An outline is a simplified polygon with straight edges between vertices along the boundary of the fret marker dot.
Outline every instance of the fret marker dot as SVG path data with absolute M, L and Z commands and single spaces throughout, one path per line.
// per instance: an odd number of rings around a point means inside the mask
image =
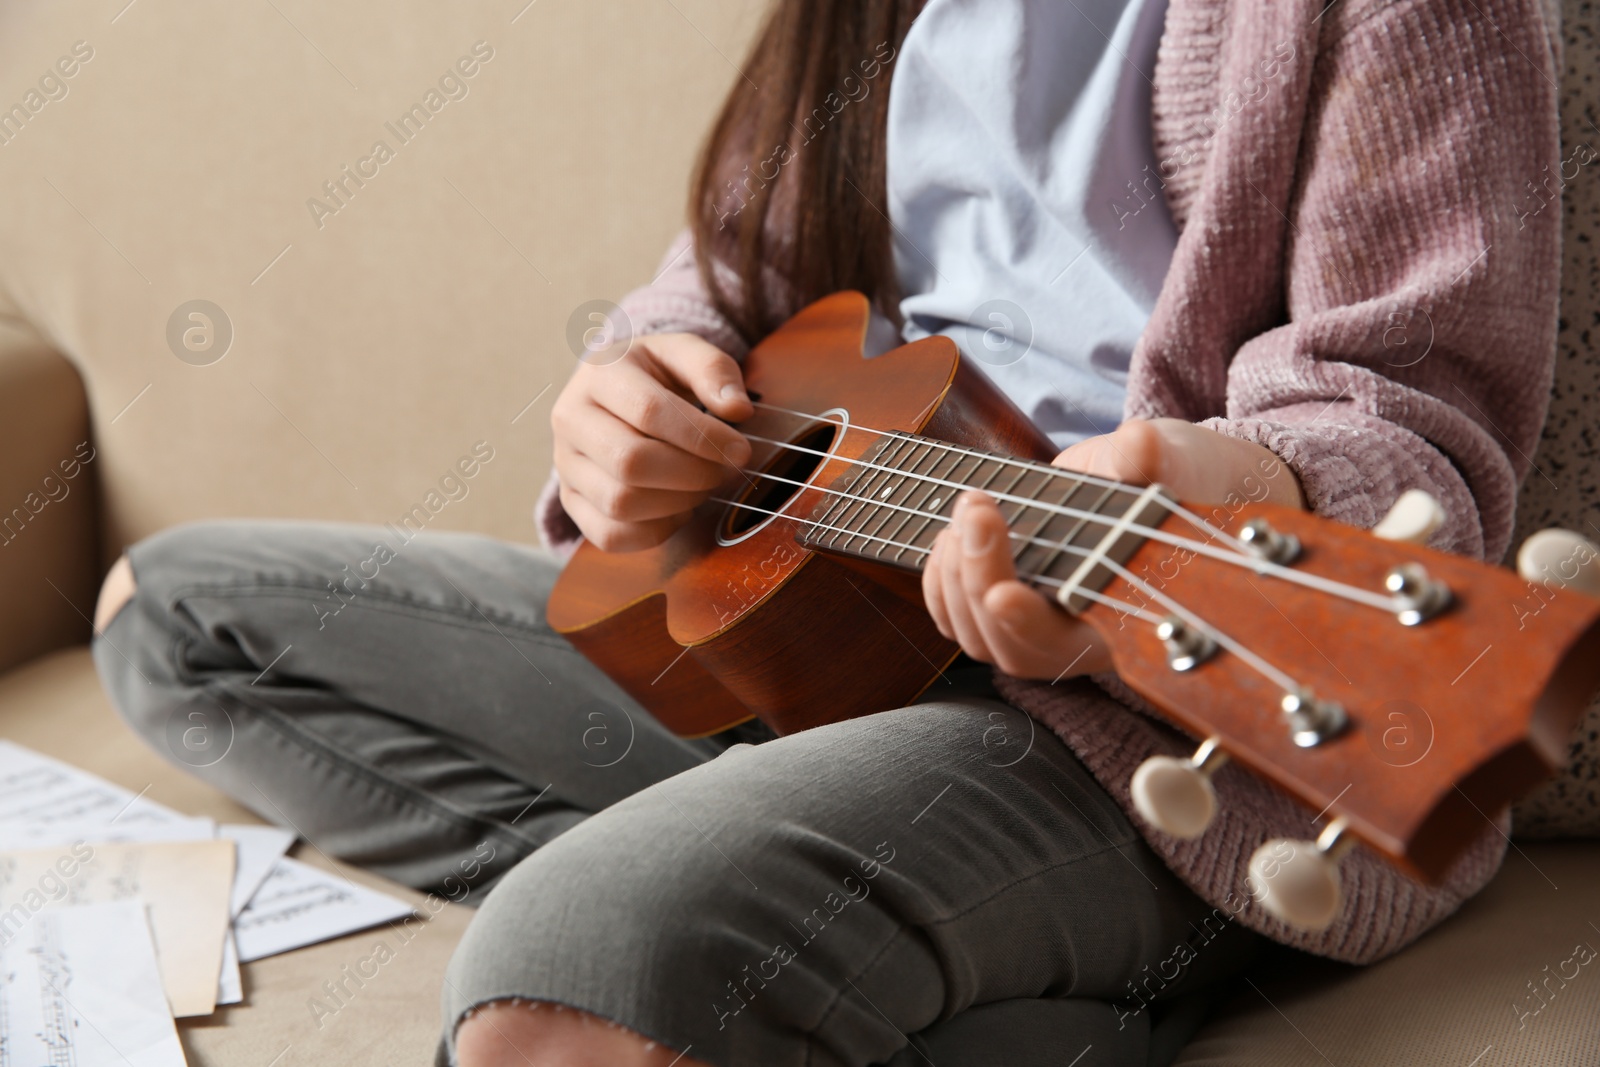
M 887 499 L 891 494 L 894 487 L 891 485 L 885 485 L 878 495 L 879 495 L 880 499 Z
M 929 502 L 929 509 L 936 511 L 942 502 L 942 498 L 936 497 Z

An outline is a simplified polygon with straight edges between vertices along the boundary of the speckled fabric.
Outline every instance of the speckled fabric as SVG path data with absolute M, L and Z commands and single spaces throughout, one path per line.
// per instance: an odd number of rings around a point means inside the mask
M 1171 0 L 1153 84 L 1153 128 L 1164 193 L 1182 234 L 1153 316 L 1132 357 L 1127 414 L 1184 418 L 1269 448 L 1294 470 L 1314 511 L 1361 527 L 1373 526 L 1404 489 L 1423 488 L 1443 503 L 1447 517 L 1432 546 L 1497 559 L 1510 545 L 1518 481 L 1527 474 L 1550 393 L 1559 294 L 1560 212 L 1522 198 L 1560 151 L 1554 57 L 1540 0 Z M 1344 859 L 1342 911 L 1324 932 L 1291 930 L 1249 899 L 1245 873 L 1251 853 L 1270 836 L 1308 837 L 1307 814 L 1281 792 L 1234 767 L 1216 778 L 1223 814 L 1197 842 L 1179 842 L 1142 823 L 1126 786 L 1136 766 L 1153 753 L 1186 754 L 1194 743 L 1149 715 L 1112 679 L 1102 688 L 1000 679 L 1003 693 L 1060 735 L 1134 821 L 1157 854 L 1199 895 L 1277 941 L 1345 962 L 1370 962 L 1399 951 L 1487 883 L 1504 857 L 1506 821 L 1492 821 L 1439 887 L 1421 886 L 1359 848 Z M 725 336 L 699 286 L 691 250 L 682 245 L 654 283 L 623 301 L 637 334 L 683 330 Z M 577 532 L 548 491 L 539 519 L 553 547 L 569 550 Z
M 1516 518 L 1516 545 L 1533 532 L 1552 526 L 1566 527 L 1600 542 L 1600 418 L 1600 362 L 1594 347 L 1600 340 L 1600 178 L 1600 131 L 1594 126 L 1600 95 L 1594 72 L 1600 69 L 1600 42 L 1594 37 L 1595 17 L 1592 0 L 1569 0 L 1563 23 L 1561 168 L 1553 167 L 1550 188 L 1536 191 L 1547 198 L 1559 191 L 1563 225 L 1561 311 L 1555 379 L 1550 410 L 1534 460 L 1534 469 L 1523 485 Z M 1596 699 L 1573 737 L 1567 770 L 1514 808 L 1515 837 L 1600 837 L 1600 699 Z

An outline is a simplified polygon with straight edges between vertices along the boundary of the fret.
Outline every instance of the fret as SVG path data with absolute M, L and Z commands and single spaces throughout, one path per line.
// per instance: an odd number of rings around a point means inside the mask
M 906 474 L 899 468 L 899 464 L 908 460 L 913 468 L 923 455 L 935 448 L 932 441 L 906 436 L 897 438 L 894 447 L 885 451 L 884 457 L 874 461 L 888 469 L 876 472 L 880 477 L 870 479 L 857 495 L 859 504 L 854 515 L 843 513 L 838 523 L 845 530 L 835 534 L 831 546 L 852 552 L 851 542 L 864 534 L 868 523 L 882 511 L 881 501 L 892 496 L 894 492 L 906 480 Z M 878 542 L 867 540 L 863 542 L 863 551 Z M 900 451 L 907 442 L 912 443 L 910 451 Z M 838 543 L 838 536 L 845 537 L 842 545 Z
M 1092 520 L 1089 516 L 1105 514 L 1108 506 L 1112 506 L 1120 490 L 1115 486 L 1098 487 L 1091 499 L 1081 501 L 1073 506 L 1087 514 L 1077 516 L 1054 513 L 1046 521 L 1036 535 L 1054 546 L 1044 560 L 1030 569 L 1034 574 L 1063 579 L 1077 566 L 1082 554 L 1068 552 L 1069 548 L 1091 549 L 1107 527 L 1103 524 Z M 1059 573 L 1057 567 L 1061 568 L 1067 573 Z
M 1009 482 L 995 489 L 995 493 L 1004 496 L 1010 496 L 1019 495 L 1018 488 L 1023 481 L 1031 475 L 1037 473 L 1033 468 L 1018 466 L 1013 468 L 1016 472 Z
M 1019 469 L 1015 462 L 1002 456 L 982 456 L 973 465 L 973 472 L 961 480 L 964 489 L 1001 492 L 1007 491 L 994 487 L 995 479 L 1009 470 Z M 933 517 L 923 521 L 909 541 L 922 548 L 922 533 L 930 534 L 925 552 L 933 548 L 933 540 L 945 526 L 932 526 Z M 946 495 L 938 515 L 946 515 L 946 507 L 953 507 L 960 491 L 945 485 Z M 984 463 L 994 467 L 981 483 L 978 479 L 979 472 L 984 468 Z M 949 478 L 950 482 L 955 482 L 955 478 Z
M 1082 613 L 1092 602 L 1084 590 L 1099 592 L 1115 574 L 1107 562 L 1124 563 L 1145 540 L 1142 530 L 1159 524 L 1171 510 L 1161 498 L 1165 490 L 1158 483 L 1141 490 L 1124 486 L 1111 491 L 1095 512 L 1115 520 L 1111 525 L 1097 524 L 1093 545 L 1087 557 L 1080 560 L 1057 592 L 1056 599 L 1072 613 Z
M 959 491 L 949 486 L 929 483 L 916 507 L 917 515 L 906 514 L 891 536 L 900 544 L 892 558 L 898 562 L 905 562 L 904 557 L 907 552 L 920 552 L 925 557 L 943 524 L 935 521 L 944 517 Z M 980 458 L 952 452 L 950 470 L 941 476 L 943 481 L 965 483 L 984 461 Z M 962 465 L 972 461 L 972 471 L 963 473 Z M 921 560 L 907 565 L 920 567 Z
M 894 550 L 893 561 L 901 561 L 908 550 L 929 550 L 917 540 L 933 524 L 933 520 L 942 516 L 959 491 L 937 482 L 928 482 L 923 489 L 922 499 L 911 505 L 908 492 L 906 504 L 923 514 L 915 515 L 900 511 L 901 523 L 884 536 L 890 541 L 897 541 L 910 548 L 895 545 L 884 545 Z M 963 462 L 973 459 L 973 473 L 986 462 L 986 458 L 978 458 L 946 448 L 939 457 L 954 456 L 954 460 L 945 474 L 938 474 L 939 466 L 937 461 L 928 474 L 944 482 L 967 483 L 961 472 Z M 917 523 L 916 529 L 907 535 L 905 528 L 913 522 Z
M 947 451 L 930 440 L 926 451 L 919 455 L 908 453 L 909 463 L 891 493 L 878 497 L 876 522 L 869 525 L 865 520 L 857 524 L 857 529 L 878 540 L 872 541 L 874 555 L 882 559 L 885 548 L 892 547 L 887 542 L 895 537 L 884 530 L 887 525 L 898 519 L 901 525 L 911 516 L 902 508 L 911 507 L 910 498 L 921 488 L 927 497 L 926 488 L 933 484 L 926 479 L 936 477 L 939 463 Z M 918 470 L 924 460 L 932 457 L 933 466 L 926 472 Z M 897 500 L 896 494 L 903 494 Z
M 920 569 L 962 488 L 985 490 L 998 498 L 1009 528 L 1020 545 L 1011 554 L 1023 578 L 1044 576 L 1063 580 L 1056 598 L 1071 611 L 1080 612 L 1112 577 L 1111 563 L 1122 564 L 1144 540 L 1143 527 L 1159 523 L 1168 511 L 1158 486 L 1147 489 L 1088 481 L 1073 473 L 905 434 L 894 434 L 854 463 L 854 470 L 841 475 L 799 535 L 805 545 Z
M 862 464 L 852 464 L 852 468 L 844 475 L 835 480 L 818 513 L 814 512 L 808 520 L 816 529 L 836 525 L 833 521 L 836 508 L 841 512 L 847 507 L 858 484 L 872 473 L 873 468 Z M 877 446 L 866 458 L 868 462 L 876 462 L 872 457 L 874 453 L 884 451 L 887 446 L 887 442 Z M 841 485 L 847 480 L 848 484 Z
M 1058 471 L 1037 467 L 1025 468 L 1022 475 L 1011 488 L 1004 491 L 1008 496 L 1024 498 L 1014 502 L 1014 511 L 1007 515 L 1008 502 L 1000 501 L 1000 509 L 1008 528 L 1020 534 L 1011 553 L 1014 565 L 1032 545 L 1027 532 L 1018 530 L 1029 510 L 1039 510 L 1038 497 L 1056 483 Z
M 839 497 L 840 509 L 826 525 L 835 528 L 826 532 L 827 547 L 847 552 L 853 538 L 852 521 L 869 506 L 871 496 L 885 483 L 898 475 L 894 468 L 894 458 L 909 444 L 917 448 L 921 443 L 916 437 L 896 436 L 886 441 L 883 446 L 863 457 L 862 469 L 866 472 L 866 477 L 858 480 L 849 495 Z
M 926 483 L 922 496 L 914 507 L 926 517 L 917 518 L 918 528 L 908 536 L 903 528 L 896 533 L 896 539 L 915 543 L 923 530 L 953 501 L 960 490 L 949 485 L 931 481 Z M 951 464 L 947 471 L 939 474 L 937 461 L 929 475 L 943 482 L 953 482 L 959 485 L 968 484 L 972 476 L 988 458 L 981 456 L 973 456 L 951 449 L 943 449 L 939 459 L 951 458 Z M 973 472 L 963 473 L 960 468 L 969 460 L 973 461 Z M 907 515 L 907 523 L 913 520 Z
M 1099 496 L 1092 500 L 1074 503 L 1075 498 L 1091 484 L 1066 471 L 1059 471 L 1053 481 L 1067 484 L 1067 492 L 1034 507 L 1043 512 L 1043 518 L 1026 534 L 1030 538 L 1016 555 L 1016 563 L 1019 573 L 1057 577 L 1065 576 L 1052 574 L 1052 569 L 1083 530 L 1089 520 L 1065 515 L 1054 509 L 1072 507 L 1094 512 L 1114 489 L 1102 489 Z M 1032 550 L 1041 557 L 1030 562 L 1026 555 Z M 1038 544 L 1041 540 L 1049 545 Z
M 910 505 L 910 498 L 928 484 L 928 478 L 935 477 L 944 454 L 937 442 L 928 442 L 928 449 L 917 454 L 907 453 L 908 465 L 899 471 L 899 479 L 888 494 L 881 494 L 873 514 L 856 524 L 856 529 L 865 537 L 878 537 L 877 541 L 872 541 L 872 555 L 883 559 L 883 550 L 890 546 L 883 541 L 883 528 L 906 513 L 899 510 Z M 931 460 L 934 464 L 927 470 L 922 470 L 922 463 Z

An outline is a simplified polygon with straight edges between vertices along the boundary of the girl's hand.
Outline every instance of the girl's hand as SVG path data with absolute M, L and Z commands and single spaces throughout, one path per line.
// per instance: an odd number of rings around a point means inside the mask
M 949 526 L 937 538 L 922 575 L 925 602 L 942 635 L 958 642 L 967 654 L 1017 677 L 1056 680 L 1064 676 L 1101 672 L 1112 667 L 1108 650 L 1093 628 L 1068 614 L 1039 591 L 1017 580 L 1008 528 L 993 500 L 979 491 L 962 493 Z M 1268 489 L 1260 501 L 1305 508 L 1298 480 L 1269 450 L 1178 419 L 1131 420 L 1112 433 L 1083 441 L 1058 454 L 1053 465 L 1138 485 L 1160 482 L 1178 499 L 1198 503 L 1222 503 L 1232 494 L 1244 496 L 1252 485 Z
M 731 470 L 749 462 L 750 443 L 726 422 L 744 420 L 753 414 L 737 361 L 695 334 L 670 334 L 637 338 L 623 357 L 608 364 L 581 363 L 553 406 L 554 456 L 562 505 L 588 540 L 605 551 L 635 551 L 658 545 L 687 521 L 690 512 L 728 478 Z

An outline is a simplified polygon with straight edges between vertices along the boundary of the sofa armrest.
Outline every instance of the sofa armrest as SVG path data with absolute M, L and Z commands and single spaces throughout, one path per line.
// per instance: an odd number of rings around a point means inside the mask
M 86 392 L 76 368 L 18 318 L 0 317 L 0 606 L 0 671 L 56 649 L 88 641 L 100 567 L 97 556 L 97 482 Z

